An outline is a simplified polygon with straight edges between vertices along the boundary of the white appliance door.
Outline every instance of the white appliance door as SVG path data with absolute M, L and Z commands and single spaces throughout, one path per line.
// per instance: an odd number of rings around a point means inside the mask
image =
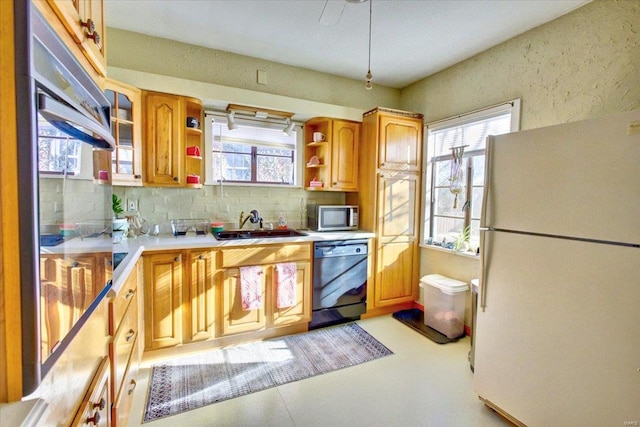
M 640 249 L 636 248 L 497 232 L 485 232 L 487 252 L 483 256 L 485 309 L 478 309 L 475 340 L 474 389 L 481 398 L 530 427 L 543 426 L 597 426 L 636 425 L 640 418 Z
M 495 228 L 636 244 L 640 244 L 640 131 L 627 135 L 630 124 L 635 123 L 635 130 L 640 126 L 640 109 L 632 112 L 606 117 L 513 133 L 489 138 L 487 145 L 487 161 L 486 166 L 487 182 L 482 226 Z

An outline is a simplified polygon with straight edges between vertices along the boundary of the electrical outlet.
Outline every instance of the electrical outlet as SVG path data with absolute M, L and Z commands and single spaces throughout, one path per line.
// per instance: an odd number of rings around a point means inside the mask
M 134 199 L 128 199 L 127 202 L 127 210 L 130 211 L 137 211 L 137 201 Z

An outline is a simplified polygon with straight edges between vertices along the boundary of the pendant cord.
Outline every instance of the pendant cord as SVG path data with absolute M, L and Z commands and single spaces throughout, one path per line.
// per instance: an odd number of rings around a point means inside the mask
M 365 89 L 370 90 L 373 88 L 371 82 L 372 78 L 371 69 L 371 45 L 372 23 L 372 4 L 373 0 L 369 0 L 370 7 L 369 14 L 369 25 L 368 56 L 368 70 L 364 80 L 366 80 Z
M 369 31 L 368 60 L 368 72 L 370 73 L 371 52 L 371 48 L 372 22 L 372 4 L 373 0 L 369 0 L 370 6 L 369 27 Z

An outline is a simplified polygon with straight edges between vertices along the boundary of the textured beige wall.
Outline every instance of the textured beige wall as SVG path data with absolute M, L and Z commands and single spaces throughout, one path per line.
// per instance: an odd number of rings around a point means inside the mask
M 376 85 L 372 91 L 364 90 L 364 82 L 335 76 L 306 69 L 183 43 L 112 28 L 108 28 L 107 34 L 108 46 L 108 67 L 115 67 L 231 87 L 240 89 L 362 109 L 366 111 L 377 106 L 398 108 L 400 99 L 400 90 Z M 267 85 L 257 84 L 257 70 L 267 71 Z M 236 99 L 226 99 L 222 101 L 238 103 Z
M 402 90 L 401 108 L 424 113 L 426 122 L 441 119 L 514 98 L 522 98 L 521 129 L 528 129 L 640 108 L 640 0 L 597 0 L 570 13 L 501 44 Z
M 110 77 L 141 88 L 193 96 L 203 100 L 206 108 L 215 108 L 228 103 L 236 103 L 295 112 L 297 117 L 327 116 L 361 121 L 362 112 L 378 106 L 398 108 L 401 90 L 377 86 L 371 91 L 364 90 L 364 82 L 334 76 L 304 69 L 131 32 L 108 28 L 108 72 Z M 228 186 L 223 189 L 207 186 L 200 190 L 114 187 L 114 192 L 122 197 L 138 200 L 141 215 L 151 223 L 161 225 L 161 231 L 169 232 L 169 219 L 186 218 L 205 218 L 224 222 L 230 227 L 236 226 L 240 211 L 259 210 L 266 222 L 277 222 L 280 211 L 284 210 L 291 227 L 301 227 L 300 206 L 310 200 L 320 203 L 333 204 L 344 204 L 344 193 L 307 192 L 299 188 L 285 189 L 273 187 L 258 187 Z M 266 70 L 268 85 L 258 85 L 257 81 L 257 69 Z
M 573 121 L 640 108 L 640 0 L 597 0 L 551 22 L 538 27 L 408 87 L 402 90 L 401 109 L 424 113 L 426 123 L 470 111 L 514 98 L 522 98 L 521 129 L 528 129 Z M 478 260 L 430 249 L 422 249 L 420 261 L 421 275 L 437 273 L 467 281 L 479 275 L 480 269 Z

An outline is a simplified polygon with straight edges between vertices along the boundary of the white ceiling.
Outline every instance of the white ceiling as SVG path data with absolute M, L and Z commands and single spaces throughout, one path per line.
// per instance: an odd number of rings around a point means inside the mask
M 374 83 L 396 88 L 401 88 L 586 4 L 590 0 L 375 0 L 369 1 L 319 0 L 106 0 L 106 14 L 108 26 L 212 48 L 365 81 L 368 61 L 369 6 L 372 5 L 371 69 Z M 323 19 L 330 24 L 319 22 L 326 4 L 328 9 Z

